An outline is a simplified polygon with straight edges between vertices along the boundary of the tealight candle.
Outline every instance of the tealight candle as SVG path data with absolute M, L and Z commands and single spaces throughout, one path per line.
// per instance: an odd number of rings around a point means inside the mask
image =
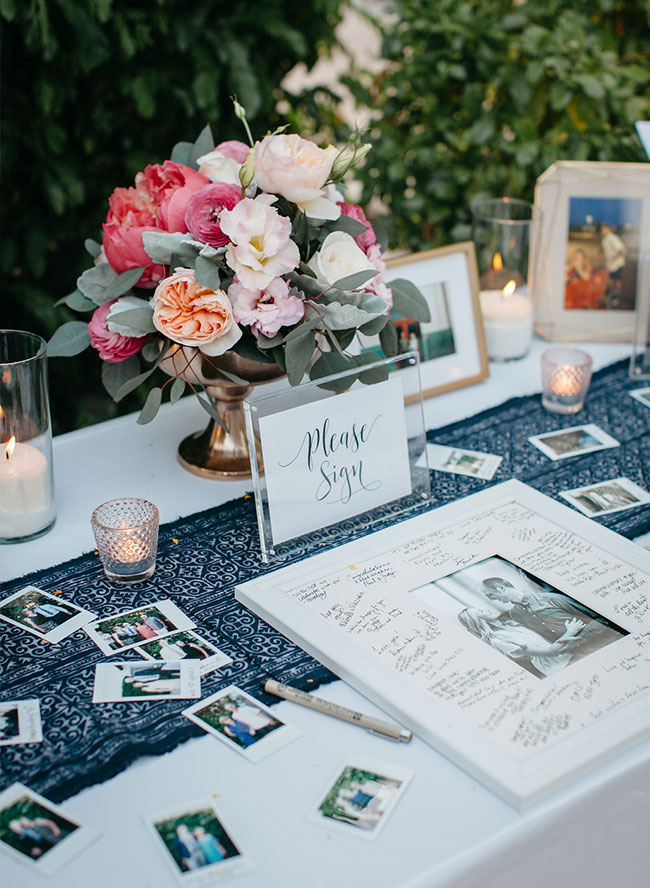
M 523 287 L 517 290 L 515 280 L 510 280 L 502 290 L 480 290 L 479 297 L 482 311 L 488 357 L 494 361 L 503 361 L 521 358 L 528 352 L 532 340 L 533 324 L 533 313 L 531 301 L 526 294 Z
M 154 572 L 157 552 L 159 512 L 154 504 L 140 498 L 123 498 L 109 501 L 96 508 L 91 517 L 91 523 L 98 550 L 107 577 L 112 581 L 118 583 L 133 583 L 149 578 Z
M 18 443 L 13 435 L 0 452 L 0 536 L 8 540 L 26 537 L 41 531 L 51 520 L 49 481 L 47 460 L 43 453 L 35 447 L 24 443 Z
M 582 409 L 591 378 L 592 368 L 592 359 L 587 353 L 579 349 L 559 347 L 545 351 L 542 356 L 542 380 L 543 384 L 542 403 L 548 411 L 564 414 L 577 413 Z

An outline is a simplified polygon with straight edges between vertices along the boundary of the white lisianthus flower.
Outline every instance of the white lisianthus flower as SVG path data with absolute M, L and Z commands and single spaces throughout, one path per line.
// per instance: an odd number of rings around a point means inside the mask
M 291 221 L 286 217 L 280 215 L 272 205 L 276 198 L 271 194 L 260 194 L 254 199 L 244 198 L 231 210 L 223 209 L 219 220 L 221 231 L 229 237 L 231 242 L 227 247 L 226 261 L 244 287 L 250 290 L 264 290 L 273 279 L 294 270 L 300 262 L 299 248 L 291 238 Z
M 137 337 L 140 338 L 148 335 L 147 333 L 138 331 L 126 324 L 119 323 L 119 314 L 125 311 L 144 308 L 147 309 L 151 307 L 149 301 L 133 296 L 123 296 L 115 301 L 110 307 L 107 317 L 107 327 L 109 331 L 125 336 Z
M 212 182 L 230 184 L 240 186 L 239 172 L 242 165 L 232 158 L 215 149 L 207 154 L 203 155 L 197 159 L 199 166 L 199 173 L 208 177 Z
M 324 241 L 319 251 L 312 256 L 308 263 L 309 267 L 315 272 L 319 283 L 329 286 L 338 280 L 352 274 L 365 270 L 372 271 L 376 270 L 363 251 L 358 247 L 353 237 L 344 232 L 336 231 L 329 234 Z

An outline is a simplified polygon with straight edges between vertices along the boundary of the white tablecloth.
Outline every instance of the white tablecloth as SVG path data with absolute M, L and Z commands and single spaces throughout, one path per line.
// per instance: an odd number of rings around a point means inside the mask
M 372 886 L 376 888 L 545 888 L 552 886 L 641 888 L 650 873 L 650 742 L 640 744 L 524 813 L 517 812 L 418 739 L 399 745 L 283 701 L 278 715 L 302 728 L 303 736 L 258 764 L 252 764 L 209 736 L 190 741 L 168 755 L 138 761 L 117 777 L 65 801 L 63 810 L 102 833 L 101 838 L 48 882 L 68 888 L 165 888 L 175 883 L 140 819 L 141 815 L 216 794 L 227 826 L 254 859 L 256 869 L 235 882 L 243 888 L 319 888 Z M 157 502 L 163 522 L 224 502 L 248 490 L 251 482 L 221 483 L 206 481 L 184 472 L 176 461 L 176 444 L 189 432 L 206 424 L 204 411 L 190 399 L 162 412 L 152 425 L 139 427 L 130 416 L 57 437 L 55 445 L 58 520 L 50 534 L 30 543 L 0 547 L 0 581 L 70 558 L 94 547 L 88 517 L 96 504 L 120 495 L 141 496 Z M 306 820 L 342 760 L 352 752 L 412 768 L 416 775 L 380 835 L 373 841 L 354 833 L 331 832 Z M 436 428 L 518 395 L 539 391 L 539 357 L 544 345 L 536 341 L 528 358 L 515 364 L 491 365 L 491 378 L 479 385 L 425 401 L 427 427 Z M 31 888 L 45 884 L 44 878 L 3 857 L 0 872 L 1 888 Z M 320 695 L 374 715 L 380 711 L 341 681 L 319 690 Z M 588 346 L 597 368 L 629 353 L 625 346 Z M 2 624 L 0 635 L 15 629 Z

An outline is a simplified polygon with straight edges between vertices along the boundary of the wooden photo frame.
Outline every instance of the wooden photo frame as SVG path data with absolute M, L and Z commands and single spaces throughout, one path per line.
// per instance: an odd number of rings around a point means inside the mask
M 536 304 L 536 327 L 542 337 L 558 341 L 631 342 L 633 334 L 636 298 L 639 287 L 639 255 L 650 248 L 650 164 L 558 161 L 537 179 L 535 202 L 542 212 L 542 228 L 529 282 Z
M 408 279 L 420 289 L 428 303 L 432 313 L 432 323 L 424 324 L 394 314 L 393 321 L 397 329 L 402 352 L 415 351 L 419 352 L 422 394 L 425 398 L 479 382 L 490 374 L 478 293 L 478 276 L 475 250 L 472 242 L 465 242 L 391 259 L 387 263 L 386 282 L 400 278 Z M 362 351 L 381 353 L 378 344 L 378 337 L 363 337 Z M 419 400 L 420 392 L 406 393 L 406 403 Z

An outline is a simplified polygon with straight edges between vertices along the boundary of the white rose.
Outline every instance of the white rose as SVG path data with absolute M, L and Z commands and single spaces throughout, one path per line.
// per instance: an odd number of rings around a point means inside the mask
M 197 159 L 199 166 L 198 172 L 208 177 L 213 182 L 229 184 L 240 185 L 239 174 L 241 166 L 235 159 L 229 157 L 217 150 L 213 150 L 207 154 L 203 155 Z
M 282 135 L 266 136 L 262 141 L 255 144 L 255 179 L 259 188 L 266 192 L 283 196 L 288 200 L 297 203 L 307 202 L 323 197 L 323 188 L 330 174 L 332 163 L 334 158 L 331 150 L 322 150 L 313 143 L 294 134 Z
M 361 271 L 376 271 L 364 253 L 356 244 L 353 237 L 344 232 L 336 231 L 328 235 L 324 241 L 319 251 L 312 256 L 307 265 L 316 273 L 319 283 L 329 286 L 340 279 Z

